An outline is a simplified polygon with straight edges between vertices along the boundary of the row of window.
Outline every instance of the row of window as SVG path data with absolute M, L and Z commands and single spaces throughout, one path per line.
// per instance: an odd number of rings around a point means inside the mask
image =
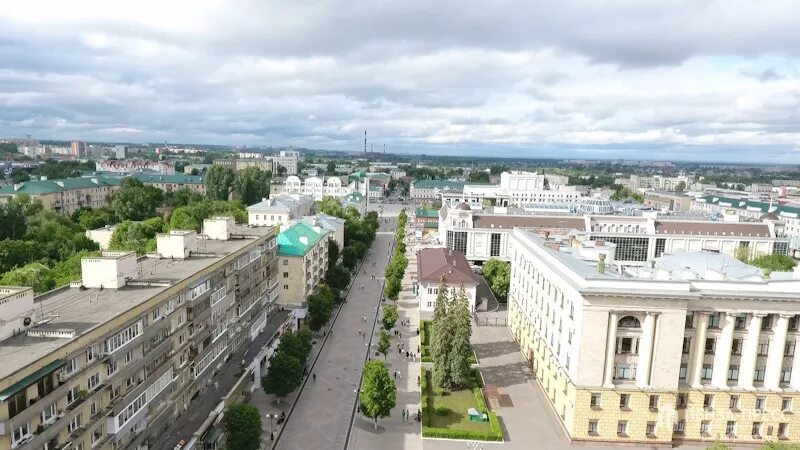
M 755 403 L 755 411 L 762 413 L 768 410 L 768 402 L 766 396 L 757 396 Z M 704 394 L 703 407 L 707 409 L 713 409 L 714 407 L 716 398 L 726 394 Z M 780 411 L 784 413 L 790 413 L 792 410 L 793 402 L 791 397 L 781 397 Z M 597 409 L 601 407 L 602 393 L 591 393 L 590 398 L 590 408 Z M 630 409 L 631 394 L 623 394 L 619 394 L 619 409 Z M 728 406 L 732 411 L 740 411 L 740 395 L 730 395 Z M 660 395 L 649 395 L 649 409 L 654 410 L 658 410 L 660 403 Z M 688 404 L 688 394 L 680 393 L 677 399 L 677 408 L 686 408 Z
M 776 314 L 768 314 L 761 319 L 760 331 L 771 331 L 775 325 L 778 315 Z M 708 329 L 719 329 L 722 313 L 717 312 L 708 315 Z M 734 330 L 745 330 L 747 326 L 747 314 L 743 314 L 735 316 L 734 321 Z M 788 326 L 788 331 L 800 331 L 800 321 L 797 315 L 789 317 Z M 690 329 L 695 328 L 695 314 L 691 313 L 686 316 L 685 328 Z
M 725 438 L 737 438 L 737 422 L 728 420 L 726 423 Z M 751 430 L 752 438 L 763 438 L 763 422 L 753 422 Z M 707 437 L 711 436 L 711 420 L 703 420 L 700 424 L 699 432 L 702 436 Z M 626 437 L 629 435 L 628 428 L 628 421 L 622 420 L 617 422 L 617 434 L 621 437 Z M 789 430 L 789 423 L 783 422 L 778 424 L 777 436 L 782 439 L 788 438 Z M 588 435 L 600 435 L 599 424 L 599 420 L 594 419 L 589 421 L 588 428 Z M 647 421 L 645 433 L 649 437 L 656 437 L 656 421 Z M 682 434 L 685 433 L 686 421 L 682 419 L 674 423 L 673 432 Z
M 706 338 L 704 345 L 704 352 L 707 356 L 716 354 L 718 338 Z M 784 348 L 783 357 L 793 357 L 795 354 L 796 340 L 787 340 L 784 344 Z M 761 339 L 757 347 L 757 356 L 768 356 L 770 339 Z M 743 347 L 743 338 L 733 338 L 731 348 L 731 355 L 741 355 Z M 692 337 L 684 337 L 682 347 L 682 353 L 687 355 L 691 353 Z

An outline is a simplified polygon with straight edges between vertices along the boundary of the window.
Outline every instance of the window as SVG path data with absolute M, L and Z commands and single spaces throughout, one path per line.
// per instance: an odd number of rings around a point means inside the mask
M 707 338 L 705 342 L 705 354 L 710 355 L 714 354 L 715 350 L 716 339 L 712 338 Z
M 797 331 L 799 322 L 798 320 L 798 316 L 795 315 L 795 316 L 790 317 L 788 325 L 788 329 L 792 331 Z
M 769 314 L 764 317 L 763 318 L 761 324 L 761 331 L 770 331 L 772 328 L 772 314 Z
M 606 242 L 611 242 L 616 244 L 615 254 L 614 259 L 618 261 L 638 261 L 642 262 L 647 261 L 648 257 L 647 255 L 649 240 L 647 237 L 642 238 L 636 237 L 608 236 L 592 236 L 597 240 L 602 240 Z
M 674 432 L 679 433 L 684 433 L 685 427 L 685 420 L 681 419 L 681 420 L 676 421 L 674 425 Z
M 788 423 L 779 423 L 778 427 L 778 431 L 777 433 L 779 438 L 784 439 L 788 438 Z
M 600 407 L 601 399 L 601 394 L 597 393 L 592 393 L 590 399 L 590 407 L 595 408 Z
M 617 434 L 623 436 L 627 436 L 627 421 L 618 421 Z
M 656 433 L 655 432 L 656 422 L 652 421 L 648 421 L 646 427 L 646 435 L 649 437 L 655 437 Z
M 687 404 L 687 394 L 678 394 L 677 407 L 680 408 L 686 408 Z
M 784 354 L 785 357 L 789 357 L 794 356 L 795 352 L 796 341 L 792 340 L 790 341 L 786 341 L 785 345 Z
M 760 397 L 756 397 L 755 408 L 758 411 L 765 411 L 766 407 L 766 397 L 762 396 L 758 396 Z
M 79 413 L 71 419 L 68 424 L 68 430 L 70 433 L 74 431 L 80 427 L 81 425 L 81 413 Z
M 288 278 L 289 276 L 289 272 L 283 272 L 283 276 L 284 278 Z
M 713 410 L 714 399 L 714 395 L 710 394 L 705 394 L 704 397 L 703 403 L 703 407 L 706 409 Z
M 736 436 L 736 426 L 735 421 L 727 421 L 726 426 L 726 436 L 732 438 Z
M 753 381 L 763 382 L 765 377 L 765 366 L 759 366 L 755 369 Z
M 638 339 L 634 338 L 627 337 L 617 338 L 617 353 L 624 354 L 638 354 Z
M 49 423 L 54 420 L 57 413 L 57 405 L 58 404 L 54 403 L 44 409 L 41 414 L 41 423 Z
M 743 340 L 741 339 L 733 339 L 732 342 L 731 354 L 734 355 L 741 355 Z
M 626 408 L 629 406 L 630 398 L 630 394 L 621 394 L 620 396 L 620 400 L 619 404 L 620 408 Z
M 55 388 L 52 374 L 49 374 L 39 379 L 37 383 L 39 398 L 42 398 L 52 392 Z
M 693 326 L 694 315 L 692 314 L 687 314 L 685 320 L 685 328 L 687 329 L 691 329 Z
M 741 330 L 745 329 L 746 325 L 746 315 L 740 315 L 735 317 L 735 321 L 734 324 L 736 330 Z
M 641 328 L 640 321 L 636 318 L 632 316 L 626 316 L 619 320 L 618 325 L 619 328 Z
M 127 364 L 131 362 L 133 358 L 133 351 L 127 351 L 125 354 L 125 363 Z
M 113 360 L 115 361 L 111 361 L 107 362 L 106 366 L 107 370 L 107 376 L 110 376 L 115 373 L 118 369 L 118 360 Z
M 685 354 L 689 354 L 691 349 L 691 338 L 688 337 L 684 337 L 683 340 L 682 353 Z
M 632 380 L 635 376 L 630 364 L 621 363 L 616 366 L 615 378 L 618 379 L 628 380 Z
M 768 353 L 769 345 L 769 341 L 767 340 L 762 340 L 759 342 L 758 351 L 758 355 L 761 356 L 766 356 Z
M 501 235 L 498 233 L 491 233 L 490 250 L 490 256 L 500 256 L 500 249 Z
M 97 372 L 96 373 L 89 377 L 88 380 L 88 388 L 90 391 L 96 388 L 100 383 L 100 374 L 101 373 Z
M 30 436 L 30 423 L 25 423 L 18 427 L 14 429 L 12 437 L 12 447 L 16 446 L 19 442 Z
M 760 422 L 754 422 L 752 428 L 752 436 L 757 438 L 761 437 L 761 429 L 762 423 Z
M 66 397 L 66 401 L 67 405 L 71 405 L 78 397 L 79 387 L 75 386 L 67 392 Z
M 729 404 L 729 408 L 732 410 L 738 410 L 739 404 L 739 399 L 740 399 L 739 395 L 731 395 L 730 397 Z
M 283 265 L 288 265 L 289 263 L 288 259 L 283 259 L 282 262 Z
M 782 397 L 781 411 L 786 412 L 791 412 L 792 408 L 792 398 L 788 397 L 784 397 L 783 399 Z
M 702 420 L 704 421 L 701 421 L 700 428 L 699 433 L 700 431 L 701 436 L 707 436 L 711 433 L 709 432 L 710 428 L 710 421 L 706 420 Z
M 781 383 L 789 383 L 791 379 L 792 370 L 789 366 L 789 368 L 784 367 L 781 371 L 780 380 Z
M 719 328 L 720 318 L 720 313 L 709 314 L 708 327 L 709 328 Z
M 739 366 L 735 364 L 731 364 L 728 368 L 728 381 L 735 381 L 739 379 Z
M 712 376 L 713 368 L 712 364 L 703 364 L 703 366 L 701 370 L 701 379 L 704 380 L 711 380 Z
M 688 367 L 687 363 L 681 363 L 679 371 L 679 380 L 684 381 L 686 381 L 687 377 L 687 373 Z
M 466 254 L 467 244 L 467 232 L 459 231 L 452 231 L 448 230 L 446 237 L 446 245 L 448 249 L 454 250 Z
M 589 420 L 588 433 L 591 434 L 598 434 L 598 420 Z
M 284 284 L 283 287 L 284 290 L 288 290 L 289 289 L 289 285 L 288 284 Z
M 74 373 L 78 370 L 79 366 L 78 365 L 77 358 L 73 358 L 67 362 L 63 369 L 63 374 L 66 375 L 70 375 Z
M 659 405 L 659 396 L 657 395 L 650 395 L 649 400 L 649 408 L 652 410 L 657 410 Z

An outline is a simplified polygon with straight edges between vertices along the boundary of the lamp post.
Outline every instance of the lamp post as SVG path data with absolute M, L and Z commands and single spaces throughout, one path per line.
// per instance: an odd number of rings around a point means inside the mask
M 274 440 L 274 432 L 273 419 L 277 418 L 277 414 L 273 414 L 269 413 L 271 414 L 267 414 L 267 418 L 269 418 L 270 422 L 270 427 L 271 431 L 270 436 L 270 440 Z

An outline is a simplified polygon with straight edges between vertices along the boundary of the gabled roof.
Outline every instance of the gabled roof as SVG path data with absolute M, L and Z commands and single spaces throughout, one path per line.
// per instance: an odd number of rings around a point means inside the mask
M 303 256 L 321 240 L 329 231 L 321 228 L 321 232 L 317 232 L 310 226 L 302 221 L 298 221 L 281 231 L 278 237 L 279 255 L 286 256 Z
M 335 231 L 343 227 L 344 228 L 345 220 L 340 218 L 322 213 L 320 213 L 315 216 L 304 216 L 301 220 L 310 226 L 313 226 L 315 219 L 319 226 L 325 230 L 331 231 Z
M 438 218 L 439 215 L 438 210 L 434 209 L 427 209 L 420 207 L 421 208 L 416 208 L 415 212 L 415 216 L 419 218 Z
M 418 269 L 418 276 L 419 280 L 433 283 L 438 283 L 444 277 L 449 286 L 457 286 L 461 284 L 472 284 L 476 283 L 475 277 L 463 253 L 445 248 L 426 248 L 421 250 L 417 253 Z

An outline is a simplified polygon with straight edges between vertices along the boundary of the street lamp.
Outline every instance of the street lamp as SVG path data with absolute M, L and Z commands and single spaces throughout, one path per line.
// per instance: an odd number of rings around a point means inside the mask
M 270 440 L 274 440 L 274 434 L 273 419 L 275 419 L 278 417 L 277 414 L 273 414 L 269 413 L 271 414 L 267 414 L 267 418 L 269 418 L 270 422 L 270 427 L 271 431 L 270 436 Z

